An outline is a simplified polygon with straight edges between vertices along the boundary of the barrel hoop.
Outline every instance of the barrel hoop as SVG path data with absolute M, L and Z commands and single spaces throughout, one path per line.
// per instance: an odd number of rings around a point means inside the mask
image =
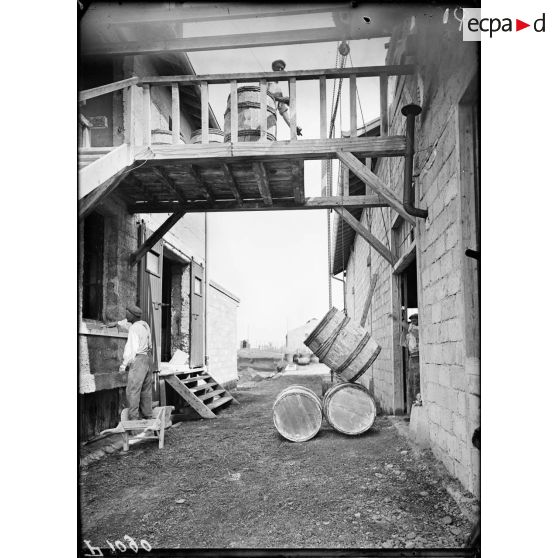
M 330 335 L 330 337 L 316 350 L 315 354 L 319 359 L 323 359 L 328 352 L 334 344 L 338 336 L 345 326 L 350 322 L 350 318 L 346 315 Z
M 370 358 L 365 364 L 349 381 L 352 382 L 356 381 L 361 376 L 364 374 L 373 363 L 377 357 L 381 350 L 381 346 L 378 345 L 377 349 L 375 350 Z
M 370 333 L 366 332 L 365 334 L 357 346 L 353 351 L 349 357 L 337 368 L 337 372 L 340 374 L 352 364 L 352 363 L 357 357 L 364 347 L 368 342 L 370 338 Z
M 332 317 L 339 311 L 333 306 L 322 320 L 316 327 L 303 342 L 307 346 L 309 346 L 323 330 L 326 326 L 330 321 L 331 321 Z
M 260 137 L 260 129 L 246 129 L 244 130 L 239 130 L 238 133 L 239 138 L 241 137 L 256 136 Z M 267 139 L 270 141 L 275 141 L 277 137 L 267 131 Z M 224 137 L 224 143 L 230 142 L 231 138 L 231 134 L 227 133 Z
M 242 101 L 244 102 L 239 102 L 237 106 L 238 106 L 239 109 L 244 108 L 254 108 L 259 109 L 261 105 L 259 103 L 252 101 Z M 277 110 L 276 112 L 276 108 L 269 105 L 265 105 L 267 106 L 267 111 L 272 113 L 275 117 Z M 227 108 L 225 112 L 225 116 L 230 112 L 230 108 L 231 107 Z

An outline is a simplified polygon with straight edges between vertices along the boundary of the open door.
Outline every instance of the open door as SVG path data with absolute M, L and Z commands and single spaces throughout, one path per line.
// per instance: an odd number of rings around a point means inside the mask
M 191 265 L 190 326 L 190 364 L 191 368 L 200 367 L 204 365 L 204 307 L 204 270 L 202 266 L 192 260 Z
M 152 352 L 152 371 L 156 373 L 160 368 L 161 356 L 161 320 L 162 298 L 163 254 L 163 242 L 161 239 L 141 260 L 138 265 L 139 293 L 139 302 L 144 314 L 144 319 L 149 325 L 151 329 L 153 351 Z M 139 238 L 140 246 L 144 241 L 153 232 L 146 229 L 143 223 L 140 225 Z

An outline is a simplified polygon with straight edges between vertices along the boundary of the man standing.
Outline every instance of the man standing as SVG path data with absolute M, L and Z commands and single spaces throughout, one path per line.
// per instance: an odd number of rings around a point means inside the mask
M 278 111 L 288 126 L 290 127 L 290 120 L 288 116 L 288 111 L 289 97 L 284 97 L 277 81 L 268 83 L 268 92 L 272 95 L 276 102 Z M 283 71 L 287 64 L 282 60 L 275 60 L 272 64 L 272 71 Z M 297 125 L 297 135 L 302 136 L 302 129 Z
M 152 388 L 153 378 L 150 363 L 150 357 L 152 346 L 150 329 L 148 324 L 142 320 L 142 310 L 137 306 L 133 305 L 126 308 L 126 319 L 132 324 L 129 329 L 127 341 L 124 350 L 123 361 L 119 371 L 125 371 L 129 364 L 128 381 L 126 391 L 129 411 L 128 416 L 129 420 L 136 420 L 140 418 L 152 418 Z
M 415 313 L 409 317 L 410 324 L 409 324 L 406 336 L 406 343 L 408 351 L 408 368 L 407 391 L 407 398 L 409 402 L 415 401 L 420 392 L 420 377 L 419 354 L 419 338 L 418 315 Z

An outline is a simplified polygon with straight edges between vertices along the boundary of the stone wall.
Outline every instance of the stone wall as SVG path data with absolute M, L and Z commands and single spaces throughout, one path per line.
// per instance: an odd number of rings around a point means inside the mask
M 215 282 L 209 281 L 207 317 L 208 321 L 207 336 L 207 349 L 209 360 L 209 372 L 221 385 L 232 386 L 238 381 L 237 358 L 237 310 L 240 300 Z
M 469 491 L 479 495 L 478 452 L 471 444 L 471 436 L 479 421 L 479 393 L 478 352 L 467 348 L 475 345 L 464 333 L 471 308 L 464 303 L 468 277 L 464 270 L 464 233 L 462 226 L 466 209 L 460 170 L 463 166 L 459 153 L 459 119 L 460 103 L 473 82 L 477 69 L 477 44 L 463 42 L 460 32 L 418 17 L 411 33 L 409 20 L 391 38 L 386 63 L 402 63 L 401 42 L 409 36 L 407 54 L 418 65 L 418 76 L 390 78 L 389 90 L 390 116 L 390 135 L 404 134 L 405 121 L 400 112 L 402 106 L 414 101 L 423 108 L 416 127 L 415 185 L 417 205 L 430 211 L 427 220 L 419 219 L 415 232 L 419 313 L 421 389 L 432 450 Z M 371 273 L 379 273 L 379 278 L 372 302 L 372 318 L 367 323 L 372 335 L 382 347 L 381 353 L 369 372 L 361 380 L 370 386 L 381 408 L 390 413 L 403 412 L 401 351 L 399 344 L 399 327 L 389 314 L 399 315 L 398 279 L 389 264 L 373 250 L 371 256 L 371 266 L 366 265 L 370 246 L 358 235 L 349 261 L 346 287 L 348 314 L 359 320 L 367 293 Z M 392 227 L 397 225 L 396 213 L 389 209 L 374 209 L 363 212 L 362 221 L 374 235 L 394 249 Z M 376 173 L 402 200 L 404 158 L 385 158 L 379 161 Z

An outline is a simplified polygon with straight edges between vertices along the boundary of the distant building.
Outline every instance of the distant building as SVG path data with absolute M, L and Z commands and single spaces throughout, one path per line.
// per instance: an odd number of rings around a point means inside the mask
M 304 341 L 317 325 L 319 320 L 316 318 L 312 318 L 303 325 L 288 331 L 286 338 L 286 349 L 287 353 L 295 354 L 296 353 L 311 355 L 312 353 L 309 348 L 304 345 Z

